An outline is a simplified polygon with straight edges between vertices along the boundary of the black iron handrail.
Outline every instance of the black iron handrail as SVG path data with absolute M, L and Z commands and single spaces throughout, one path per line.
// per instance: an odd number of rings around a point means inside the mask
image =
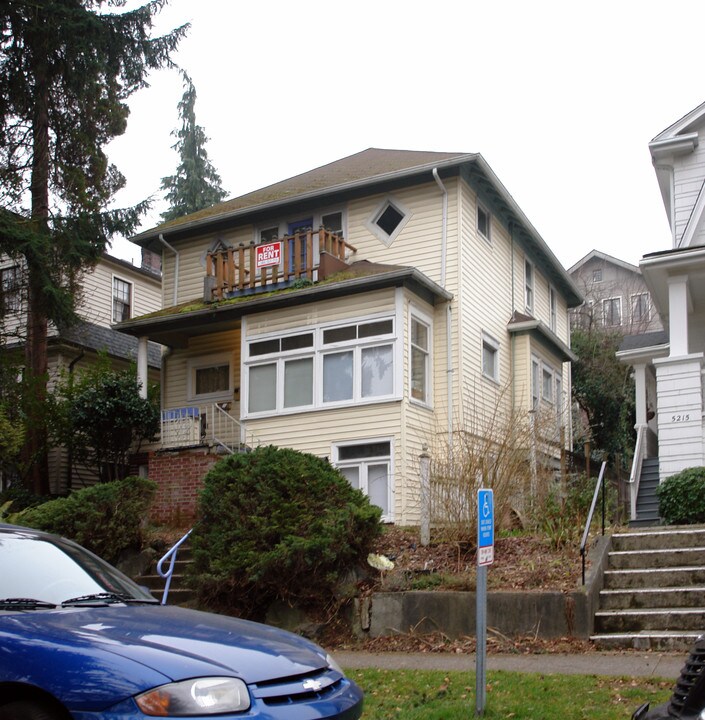
M 582 561 L 582 584 L 585 585 L 585 563 L 586 549 L 589 532 L 601 488 L 602 490 L 602 507 L 601 530 L 603 537 L 605 533 L 606 497 L 604 482 L 604 476 L 607 463 L 603 461 L 595 488 L 594 494 L 584 530 L 580 547 L 580 553 Z

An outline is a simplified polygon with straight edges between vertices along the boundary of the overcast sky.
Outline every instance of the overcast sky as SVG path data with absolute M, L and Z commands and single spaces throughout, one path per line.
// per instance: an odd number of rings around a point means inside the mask
M 157 32 L 189 21 L 192 26 L 175 59 L 192 77 L 197 91 L 196 118 L 210 139 L 206 149 L 231 198 L 371 147 L 481 153 L 563 265 L 569 267 L 593 248 L 635 264 L 643 254 L 670 248 L 670 234 L 648 149 L 649 140 L 705 100 L 705 85 L 700 84 L 705 3 L 687 0 L 591 0 L 436 0 L 422 3 L 412 0 L 298 0 L 172 0 L 160 17 Z M 161 178 L 174 172 L 179 161 L 170 132 L 178 126 L 177 104 L 184 90 L 178 73 L 162 70 L 151 77 L 151 87 L 133 95 L 127 133 L 109 146 L 110 157 L 127 177 L 128 185 L 116 199 L 122 207 L 159 192 Z M 113 253 L 139 262 L 139 248 L 117 241 Z M 157 225 L 164 203 L 157 202 L 143 229 Z

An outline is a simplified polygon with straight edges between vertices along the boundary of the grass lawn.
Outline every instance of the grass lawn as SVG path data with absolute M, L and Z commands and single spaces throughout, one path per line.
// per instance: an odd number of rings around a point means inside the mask
M 573 675 L 548 675 L 495 671 L 487 673 L 486 709 L 483 717 L 493 720 L 508 718 L 519 720 L 604 720 L 629 719 L 633 711 L 644 701 L 650 701 L 652 706 L 668 699 L 674 684 L 674 680 L 658 679 Z M 402 719 L 410 720 L 468 720 L 475 717 L 475 673 L 459 672 L 363 669 L 350 671 L 348 675 L 358 683 L 365 692 L 364 720 Z

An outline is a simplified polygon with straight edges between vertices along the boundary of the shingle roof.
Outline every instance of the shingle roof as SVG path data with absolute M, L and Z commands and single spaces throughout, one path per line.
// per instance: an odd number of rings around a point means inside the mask
M 138 339 L 124 333 L 91 323 L 83 321 L 61 331 L 59 336 L 62 341 L 69 342 L 78 346 L 96 351 L 105 351 L 111 356 L 129 360 L 136 360 L 137 356 Z M 148 342 L 148 365 L 157 368 L 161 367 L 161 346 L 154 342 Z
M 155 233 L 193 222 L 284 200 L 288 200 L 317 191 L 326 190 L 362 181 L 371 181 L 388 175 L 454 160 L 474 157 L 465 153 L 395 150 L 370 148 L 360 152 L 235 198 L 217 204 L 186 216 L 170 221 L 138 235 L 133 240 L 139 243 L 141 237 L 152 237 Z

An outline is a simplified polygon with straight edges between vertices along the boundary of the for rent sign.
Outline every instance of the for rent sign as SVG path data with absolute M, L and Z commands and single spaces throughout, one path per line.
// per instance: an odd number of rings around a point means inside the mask
M 273 242 L 271 243 L 261 244 L 255 248 L 256 252 L 256 268 L 258 269 L 271 266 L 279 265 L 281 261 L 282 249 L 282 242 Z

